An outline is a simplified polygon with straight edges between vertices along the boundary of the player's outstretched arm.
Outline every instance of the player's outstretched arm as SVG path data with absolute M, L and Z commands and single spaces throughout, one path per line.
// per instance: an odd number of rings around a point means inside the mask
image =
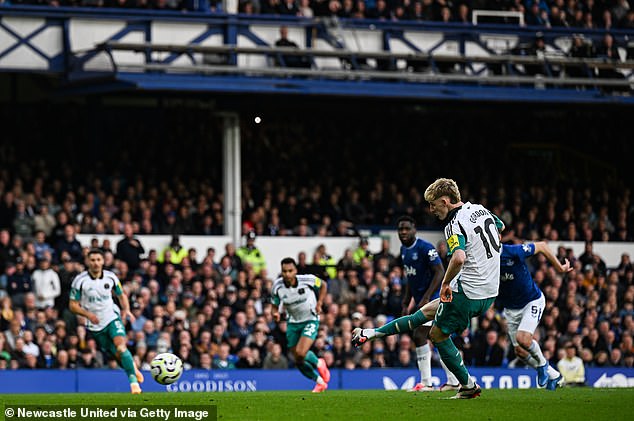
M 573 270 L 568 259 L 564 259 L 564 263 L 562 264 L 553 253 L 546 242 L 540 241 L 542 242 L 535 242 L 535 253 L 542 253 L 558 272 L 563 273 L 569 272 Z

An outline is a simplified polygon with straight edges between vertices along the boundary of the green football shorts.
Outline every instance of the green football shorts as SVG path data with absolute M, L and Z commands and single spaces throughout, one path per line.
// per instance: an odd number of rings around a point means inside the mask
M 125 328 L 120 318 L 119 317 L 109 323 L 104 329 L 95 332 L 91 332 L 101 350 L 108 353 L 113 357 L 115 357 L 117 352 L 113 340 L 117 336 L 126 336 Z
M 315 320 L 311 321 L 297 323 L 288 323 L 286 335 L 288 348 L 291 348 L 297 345 L 301 336 L 308 337 L 314 341 L 317 337 L 319 325 L 319 321 Z
M 470 299 L 462 292 L 456 292 L 454 291 L 452 295 L 453 297 L 451 302 L 440 302 L 435 317 L 434 324 L 445 334 L 450 335 L 454 333 L 461 334 L 464 330 L 470 326 L 471 318 L 479 316 L 488 310 L 495 300 L 495 297 L 483 299 Z

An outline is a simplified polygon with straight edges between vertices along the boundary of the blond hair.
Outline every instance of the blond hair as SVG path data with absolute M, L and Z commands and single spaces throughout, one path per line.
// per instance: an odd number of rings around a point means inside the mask
M 452 179 L 443 178 L 439 178 L 429 185 L 425 191 L 424 197 L 427 202 L 432 202 L 438 199 L 443 196 L 448 196 L 450 200 L 450 203 L 454 204 L 461 201 L 461 195 L 456 182 Z

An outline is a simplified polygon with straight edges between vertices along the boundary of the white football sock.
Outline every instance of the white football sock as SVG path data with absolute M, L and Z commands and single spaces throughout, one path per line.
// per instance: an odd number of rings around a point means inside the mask
M 538 343 L 534 340 L 533 340 L 528 350 L 527 350 L 531 355 L 534 358 L 538 361 L 539 366 L 544 366 L 547 362 L 544 356 Z
M 526 363 L 529 366 L 536 369 L 539 365 L 538 361 L 530 355 L 525 356 L 527 357 L 520 357 L 520 359 Z
M 442 360 L 443 359 L 439 359 L 440 362 L 442 367 L 445 372 L 447 379 L 446 383 L 450 385 L 459 385 L 460 383 L 456 377 L 448 368 Z
M 369 339 L 378 338 L 380 338 L 387 335 L 376 330 L 376 329 L 373 328 L 369 329 L 363 329 L 361 333 Z
M 317 384 L 325 384 L 325 383 L 324 379 L 320 376 L 319 375 L 316 381 Z
M 421 378 L 421 383 L 426 386 L 431 386 L 431 350 L 429 344 L 425 344 L 425 345 L 417 347 L 416 348 L 417 364 L 420 372 Z
M 559 377 L 560 376 L 560 372 L 559 372 L 550 365 L 548 367 L 548 371 L 549 379 L 555 379 Z
M 539 365 L 538 361 L 534 358 L 529 355 L 524 358 L 519 357 L 523 361 L 529 366 L 536 369 L 540 366 Z M 555 379 L 559 377 L 560 373 L 549 364 L 547 369 L 548 373 L 550 379 Z

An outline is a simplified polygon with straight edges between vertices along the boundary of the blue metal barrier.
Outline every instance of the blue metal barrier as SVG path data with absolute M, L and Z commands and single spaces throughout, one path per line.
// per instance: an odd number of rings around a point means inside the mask
M 560 77 L 570 66 L 579 67 L 568 58 L 572 34 L 579 33 L 598 46 L 605 35 L 605 30 L 572 28 L 550 28 L 508 25 L 468 25 L 434 22 L 381 21 L 368 19 L 340 19 L 334 23 L 328 19 L 193 12 L 187 13 L 125 9 L 59 8 L 0 5 L 0 37 L 6 41 L 0 47 L 0 72 L 43 73 L 63 79 L 58 93 L 65 95 L 88 95 L 112 92 L 141 90 L 149 92 L 214 92 L 233 95 L 256 94 L 413 99 L 540 102 L 633 104 L 634 66 L 631 59 L 634 53 L 633 30 L 610 30 L 620 54 L 629 60 L 624 63 L 597 57 L 598 63 L 584 64 L 587 74 L 583 78 Z M 310 68 L 286 68 L 269 63 L 274 53 L 258 51 L 274 45 L 280 25 L 287 25 L 298 39 L 299 53 L 313 64 Z M 541 32 L 549 51 L 542 59 L 530 53 L 537 32 Z M 602 66 L 614 72 L 604 78 L 595 66 Z M 236 51 L 240 48 L 255 48 L 252 52 Z M 162 45 L 167 51 L 154 51 Z M 324 52 L 336 54 L 324 58 Z M 522 64 L 521 55 L 529 61 Z

